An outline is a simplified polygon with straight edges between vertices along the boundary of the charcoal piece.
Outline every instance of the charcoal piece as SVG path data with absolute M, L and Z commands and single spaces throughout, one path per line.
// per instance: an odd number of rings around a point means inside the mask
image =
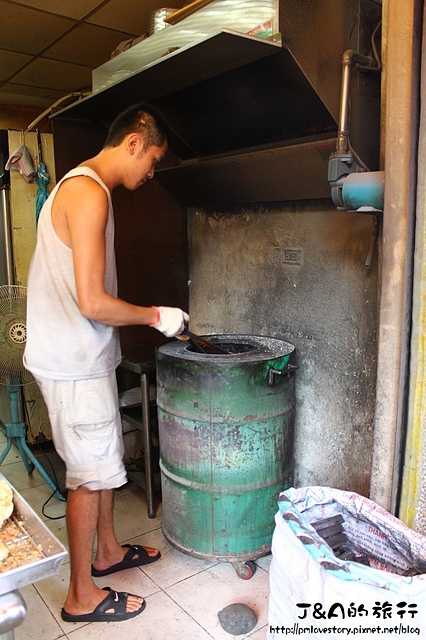
M 249 606 L 241 603 L 236 603 L 227 606 L 218 613 L 218 618 L 223 629 L 228 633 L 232 635 L 240 635 L 248 633 L 256 626 L 257 620 L 255 613 Z
M 326 518 L 310 523 L 315 528 L 317 532 L 320 532 L 321 530 L 331 526 L 335 526 L 336 525 L 344 522 L 344 517 L 340 514 Z
M 414 567 L 412 567 L 408 569 L 402 574 L 405 577 L 413 577 L 419 575 L 420 575 L 425 572 L 423 572 L 418 570 Z
M 339 548 L 343 546 L 346 541 L 347 543 L 347 535 L 344 533 L 340 533 L 327 539 L 326 540 L 327 544 L 334 550 Z
M 345 547 L 342 547 L 339 551 L 334 554 L 340 559 L 350 561 L 355 560 L 355 553 L 351 550 Z
M 322 538 L 326 540 L 331 537 L 339 533 L 343 533 L 344 529 L 341 523 L 321 529 L 317 531 Z
M 354 561 L 358 563 L 362 564 L 366 566 L 370 566 L 370 563 L 368 558 L 366 555 L 363 555 L 359 556 L 355 556 Z

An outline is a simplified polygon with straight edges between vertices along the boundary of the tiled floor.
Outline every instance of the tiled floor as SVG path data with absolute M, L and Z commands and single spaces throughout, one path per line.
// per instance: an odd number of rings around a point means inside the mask
M 66 623 L 61 620 L 60 612 L 67 590 L 70 563 L 65 559 L 57 575 L 21 588 L 20 593 L 28 606 L 25 621 L 14 630 L 15 640 L 91 640 L 110 638 L 116 640 L 220 640 L 240 639 L 265 640 L 268 610 L 270 556 L 257 560 L 257 569 L 251 580 L 241 580 L 229 563 L 211 562 L 193 558 L 174 549 L 163 537 L 161 526 L 161 504 L 155 519 L 149 519 L 146 512 L 145 492 L 132 483 L 116 494 L 116 531 L 120 542 L 146 544 L 160 548 L 162 555 L 161 561 L 142 568 L 135 568 L 97 580 L 100 586 L 110 586 L 117 590 L 134 592 L 144 596 L 147 602 L 146 610 L 139 616 L 126 622 L 79 624 Z M 13 446 L 2 465 L 0 471 L 30 505 L 58 539 L 67 547 L 65 517 L 51 521 L 48 517 L 64 516 L 65 504 L 56 498 L 49 502 L 43 516 L 42 507 L 52 492 L 37 470 L 28 476 L 17 449 Z M 258 621 L 257 625 L 250 635 L 233 636 L 222 630 L 217 613 L 226 606 L 237 602 L 245 603 L 255 611 Z M 0 433 L 0 453 L 7 439 Z

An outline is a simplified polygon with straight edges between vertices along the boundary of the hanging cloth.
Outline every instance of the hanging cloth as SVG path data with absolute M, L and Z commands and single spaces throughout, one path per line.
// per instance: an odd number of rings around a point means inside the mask
M 32 158 L 29 149 L 22 143 L 10 156 L 5 166 L 5 170 L 19 170 L 26 181 L 30 183 L 34 181 L 34 176 L 36 172 Z

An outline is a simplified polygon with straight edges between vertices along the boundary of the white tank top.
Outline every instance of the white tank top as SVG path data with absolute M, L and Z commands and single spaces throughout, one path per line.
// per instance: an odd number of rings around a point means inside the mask
M 53 190 L 45 204 L 39 217 L 36 248 L 30 266 L 27 290 L 27 338 L 24 356 L 24 365 L 32 374 L 59 380 L 70 380 L 101 377 L 108 375 L 117 367 L 121 359 L 118 329 L 83 317 L 78 307 L 72 249 L 62 242 L 55 232 L 51 217 L 51 209 L 56 194 L 62 182 L 75 176 L 88 176 L 100 184 L 107 193 L 109 206 L 105 236 L 106 248 L 105 291 L 112 296 L 117 297 L 117 279 L 114 246 L 114 219 L 110 192 L 97 174 L 89 167 L 77 167 L 66 174 Z

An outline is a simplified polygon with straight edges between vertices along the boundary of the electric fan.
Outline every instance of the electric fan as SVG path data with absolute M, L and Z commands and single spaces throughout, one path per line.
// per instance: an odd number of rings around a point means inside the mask
M 3 452 L 0 456 L 0 466 L 11 449 L 13 441 L 18 448 L 26 469 L 29 474 L 36 468 L 61 500 L 66 500 L 57 487 L 28 446 L 26 439 L 27 424 L 22 420 L 22 405 L 21 386 L 35 382 L 32 374 L 24 367 L 23 356 L 26 340 L 26 288 L 18 285 L 1 285 L 0 290 L 0 384 L 5 385 L 9 396 L 11 422 L 6 425 L 7 444 Z

